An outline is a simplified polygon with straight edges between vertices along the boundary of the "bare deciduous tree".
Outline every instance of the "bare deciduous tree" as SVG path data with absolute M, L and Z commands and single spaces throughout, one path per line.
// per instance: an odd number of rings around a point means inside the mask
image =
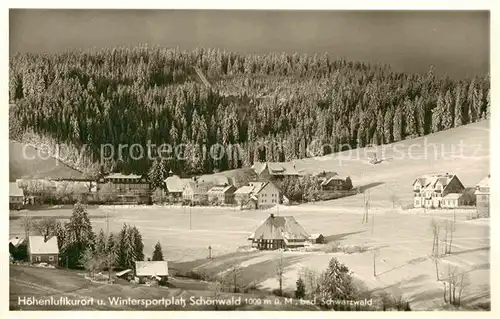
M 465 272 L 460 272 L 457 266 L 448 265 L 447 270 L 447 279 L 443 282 L 444 288 L 443 297 L 445 302 L 460 308 L 461 302 L 462 294 L 468 283 L 468 279 Z
M 452 248 L 453 234 L 456 230 L 456 225 L 455 221 L 450 221 L 452 220 L 448 221 L 449 233 L 450 237 L 448 243 L 447 251 L 446 252 L 447 254 L 451 254 L 452 252 Z
M 439 222 L 438 222 L 434 219 L 432 219 L 431 224 L 431 229 L 433 234 L 433 238 L 432 255 L 438 257 L 439 255 L 439 239 L 440 227 Z
M 237 264 L 233 264 L 230 268 L 227 274 L 228 275 L 227 282 L 234 288 L 232 289 L 234 293 L 238 292 L 238 280 L 241 274 L 241 267 Z
M 33 220 L 28 216 L 23 216 L 21 221 L 21 225 L 23 229 L 25 232 L 25 237 L 28 238 L 30 232 L 33 228 Z
M 40 220 L 34 221 L 32 225 L 33 230 L 39 235 L 43 236 L 46 238 L 57 235 L 56 234 L 57 226 L 57 220 L 53 217 L 44 217 Z
M 306 289 L 306 296 L 310 299 L 314 299 L 314 298 L 319 291 L 319 279 L 320 275 L 318 272 L 311 268 L 307 267 L 304 267 L 299 271 L 299 275 L 304 281 Z

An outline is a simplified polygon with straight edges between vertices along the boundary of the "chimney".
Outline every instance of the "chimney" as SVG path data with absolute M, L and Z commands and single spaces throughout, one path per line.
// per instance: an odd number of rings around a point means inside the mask
M 44 243 L 47 242 L 48 238 L 48 236 L 46 235 L 44 235 Z
M 271 218 L 274 218 L 274 214 L 272 212 L 270 215 Z

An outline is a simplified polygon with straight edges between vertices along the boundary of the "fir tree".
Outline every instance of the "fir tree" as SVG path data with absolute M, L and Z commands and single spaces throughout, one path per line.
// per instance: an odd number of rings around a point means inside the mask
M 101 229 L 98 234 L 96 242 L 96 254 L 99 255 L 104 255 L 106 251 L 106 237 L 104 233 L 103 229 Z
M 153 255 L 152 256 L 152 260 L 155 261 L 161 261 L 165 260 L 163 258 L 162 248 L 160 242 L 157 242 L 154 247 Z
M 403 117 L 402 112 L 400 108 L 397 108 L 395 114 L 394 113 L 393 126 L 393 141 L 396 142 L 401 141 L 403 138 L 403 130 L 402 132 L 403 126 Z
M 296 282 L 295 298 L 299 299 L 303 299 L 304 298 L 306 293 L 305 288 L 305 284 L 301 277 L 299 277 L 299 278 Z
M 456 90 L 455 102 L 454 107 L 454 127 L 458 127 L 464 124 L 463 117 L 463 111 L 462 90 L 461 86 L 458 86 Z

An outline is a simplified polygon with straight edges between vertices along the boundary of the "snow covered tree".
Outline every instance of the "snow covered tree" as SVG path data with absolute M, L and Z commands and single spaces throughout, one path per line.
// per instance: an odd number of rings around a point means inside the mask
M 166 161 L 161 159 L 159 158 L 161 157 L 156 157 L 153 162 L 148 172 L 148 178 L 152 188 L 155 189 L 162 189 L 164 186 L 164 181 L 167 176 L 168 172 L 168 170 L 166 166 Z
M 330 260 L 328 268 L 321 276 L 320 291 L 321 298 L 324 298 L 330 300 L 352 300 L 356 299 L 357 290 L 354 285 L 351 272 L 347 266 L 341 263 L 334 257 Z M 346 309 L 345 306 L 335 304 L 327 307 L 332 307 L 336 310 L 341 310 Z
M 101 255 L 105 254 L 106 248 L 106 237 L 102 228 L 97 235 L 96 246 L 96 253 L 100 255 Z

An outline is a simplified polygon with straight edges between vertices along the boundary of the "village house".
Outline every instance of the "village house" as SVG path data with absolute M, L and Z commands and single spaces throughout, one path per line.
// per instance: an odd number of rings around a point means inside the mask
M 468 206 L 471 201 L 469 194 L 464 191 L 463 193 L 451 193 L 443 197 L 441 205 L 442 208 L 456 208 L 462 206 Z
M 169 274 L 168 265 L 168 261 L 135 261 L 135 276 L 138 283 L 142 284 L 157 285 L 155 284 L 164 285 L 167 283 Z
M 201 185 L 194 179 L 187 182 L 184 186 L 182 196 L 184 202 L 194 205 L 204 205 L 208 204 L 208 193 L 207 195 L 208 187 L 205 185 Z
M 476 206 L 479 217 L 490 217 L 490 184 L 489 186 L 490 179 L 490 174 L 476 185 L 475 195 L 476 197 Z
M 240 187 L 235 193 L 235 199 L 238 205 L 249 208 L 258 209 L 262 208 L 271 207 L 281 203 L 282 200 L 280 191 L 278 187 L 272 182 L 268 181 L 269 182 L 250 182 L 249 185 Z
M 227 185 L 229 186 L 215 186 L 208 190 L 207 194 L 209 203 L 214 204 L 214 203 L 219 204 L 221 204 L 230 205 L 234 203 L 234 200 L 236 188 L 232 185 Z
M 12 238 L 9 241 L 9 252 L 15 261 L 16 260 L 24 259 L 26 256 L 27 250 L 26 252 L 26 247 L 27 246 L 23 245 L 25 241 L 25 238 L 21 238 L 17 236 Z
M 254 191 L 254 187 L 249 185 L 245 185 L 237 189 L 234 194 L 234 198 L 237 205 L 242 206 L 249 202 L 251 196 L 253 191 Z
M 57 190 L 56 184 L 53 180 L 43 179 L 17 179 L 16 182 L 17 186 L 23 190 L 24 198 L 24 203 L 32 205 L 39 204 L 49 201 L 54 200 Z
M 150 184 L 147 180 L 147 178 L 140 175 L 131 174 L 127 175 L 119 173 L 112 173 L 100 179 L 100 184 L 105 184 L 109 183 L 112 185 L 113 189 L 122 194 L 131 193 L 137 193 L 141 194 L 148 193 L 150 189 Z
M 22 188 L 20 188 L 17 182 L 13 182 L 9 183 L 9 208 L 12 209 L 20 209 L 23 207 L 25 199 L 24 194 L 24 192 Z
M 150 185 L 146 177 L 139 175 L 131 174 L 127 175 L 119 173 L 113 173 L 99 179 L 98 184 L 98 193 L 103 195 L 103 192 L 109 192 L 109 195 L 113 197 L 113 201 L 121 203 L 145 203 L 149 202 L 151 194 Z M 103 187 L 106 185 L 110 187 L 110 188 Z
M 349 176 L 342 176 L 335 172 L 327 172 L 323 171 L 317 175 L 320 185 L 322 191 L 344 191 L 351 190 L 353 186 L 351 180 Z
M 438 174 L 421 176 L 415 180 L 413 184 L 414 198 L 414 207 L 439 208 L 443 207 L 443 199 L 449 194 L 464 194 L 465 188 L 457 176 L 446 173 L 447 174 Z M 458 207 L 465 197 L 455 196 L 456 195 L 447 198 L 448 202 L 444 205 L 448 208 Z
M 57 265 L 59 260 L 59 251 L 57 237 L 55 236 L 48 237 L 40 236 L 29 236 L 28 241 L 28 251 L 29 261 L 32 263 L 45 263 L 53 265 Z
M 297 177 L 304 175 L 297 170 L 293 164 L 289 163 L 278 163 L 268 162 L 262 163 L 258 162 L 253 165 L 253 168 L 258 176 L 258 180 L 263 181 L 279 181 L 286 177 L 294 177 L 299 178 Z
M 256 230 L 248 239 L 252 242 L 252 246 L 261 250 L 271 250 L 303 247 L 310 243 L 310 236 L 296 220 L 293 216 L 276 216 L 272 213 Z
M 185 185 L 192 179 L 183 179 L 178 176 L 173 174 L 171 170 L 169 173 L 169 177 L 166 178 L 164 182 L 165 184 L 165 190 L 166 194 L 170 201 L 175 202 L 183 201 L 182 200 L 182 196 Z

